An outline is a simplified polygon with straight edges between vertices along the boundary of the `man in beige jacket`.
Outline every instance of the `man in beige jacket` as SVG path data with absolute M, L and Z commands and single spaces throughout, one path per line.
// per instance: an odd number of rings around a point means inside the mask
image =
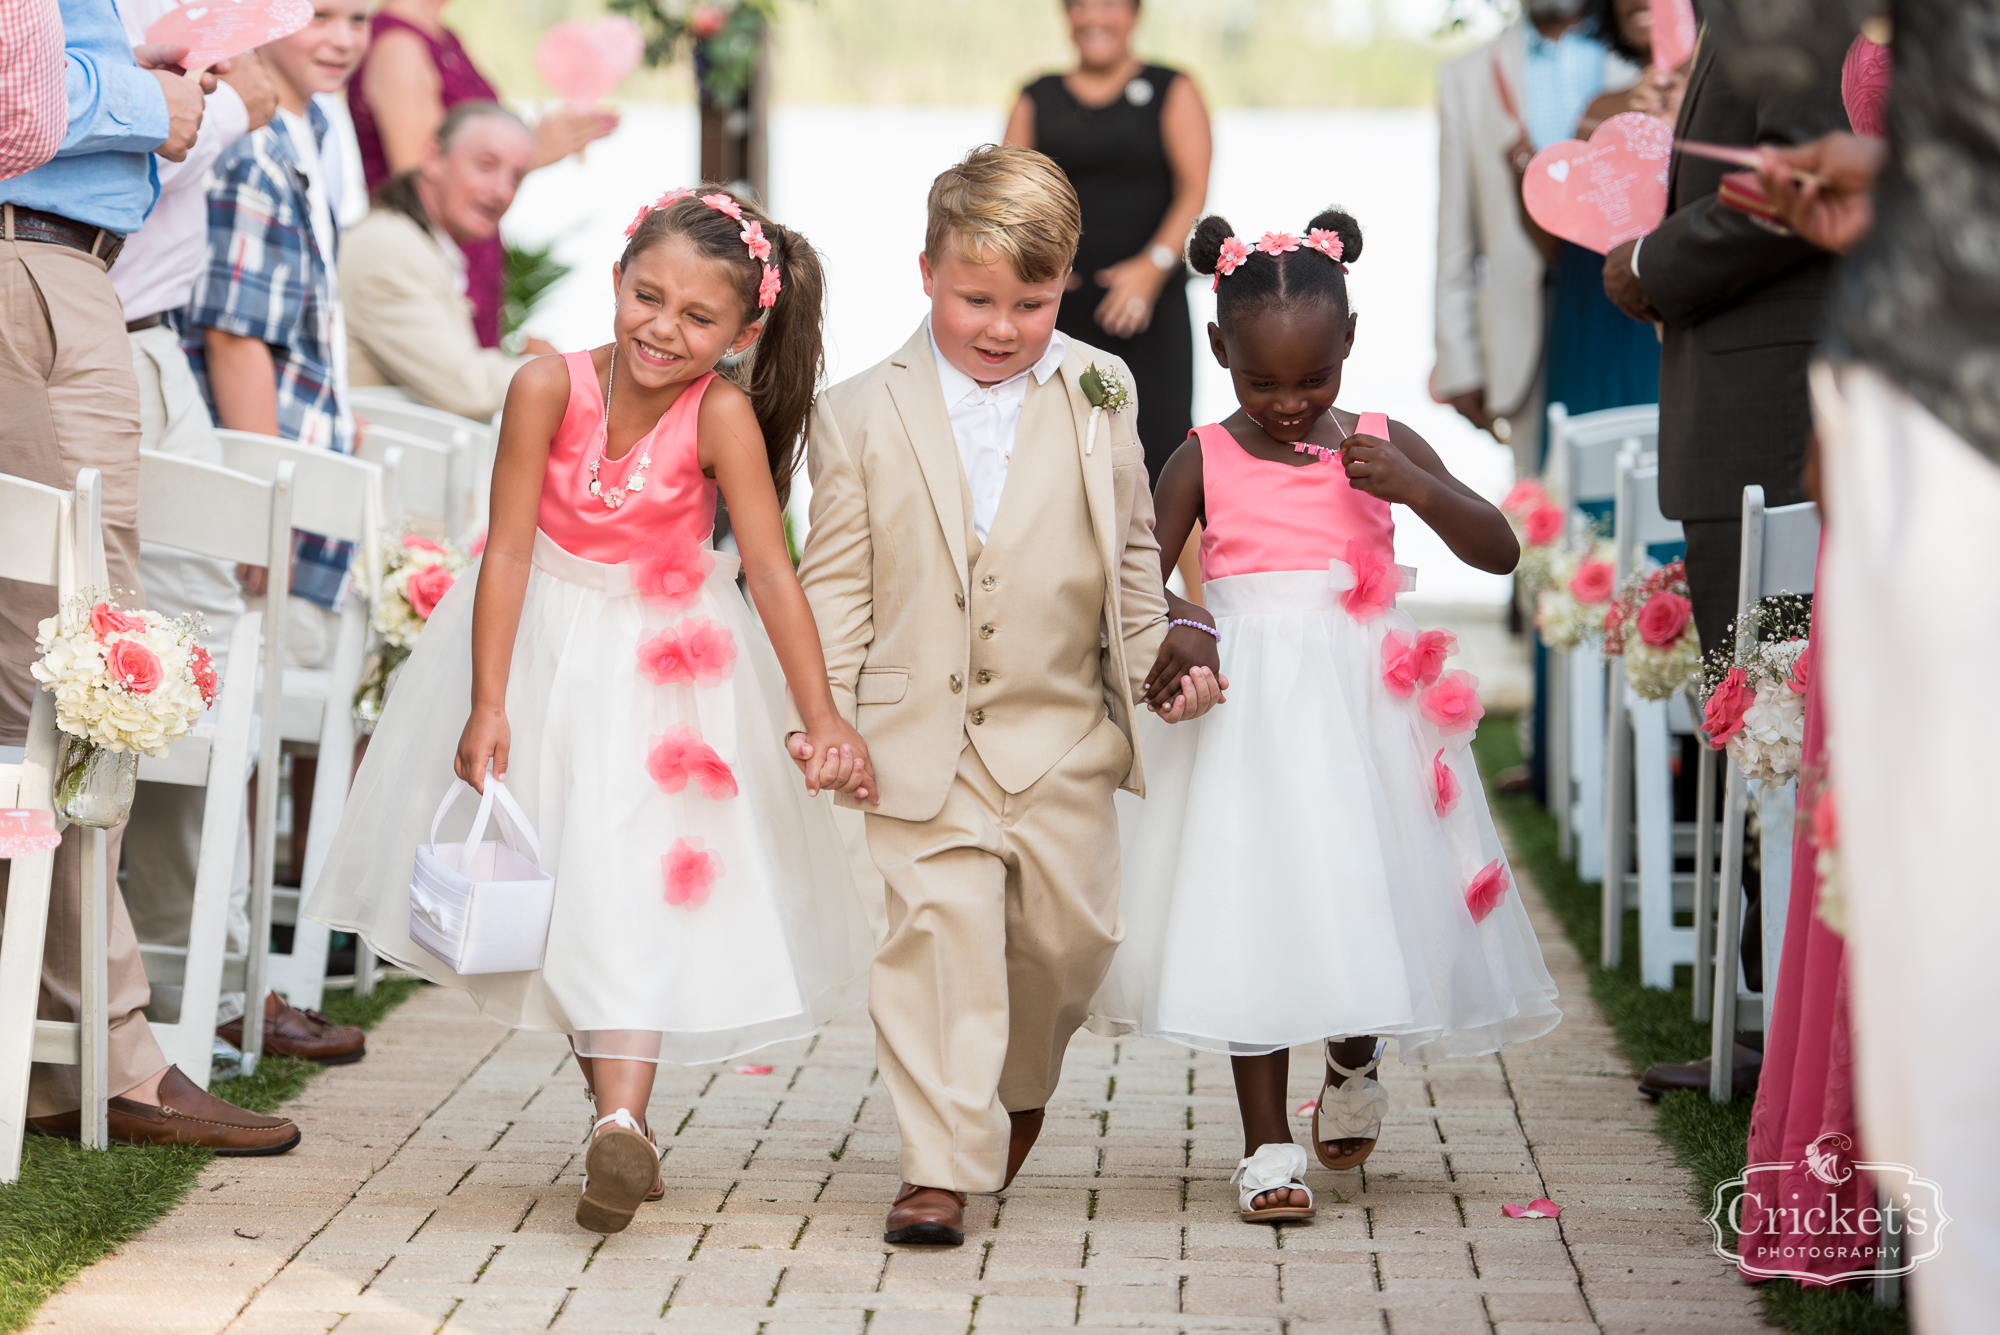
M 1168 625 L 1143 454 L 1130 407 L 1096 412 L 1081 380 L 1092 365 L 1130 384 L 1122 363 L 1054 332 L 1054 319 L 1082 226 L 1075 196 L 1059 167 L 1032 149 L 986 147 L 940 176 L 933 187 L 922 272 L 933 312 L 898 354 L 821 395 L 809 426 L 812 523 L 800 574 L 818 622 L 835 699 L 867 739 L 879 791 L 866 819 L 869 849 L 886 882 L 888 928 L 870 979 L 880 1069 L 899 1116 L 904 1184 L 887 1219 L 888 1242 L 960 1244 L 965 1193 L 997 1191 L 1011 1180 L 1034 1141 L 1072 1036 L 1122 936 L 1115 790 L 1144 791 L 1132 712 Z M 1196 671 L 1163 718 L 1195 718 L 1219 697 L 1213 667 Z
M 477 420 L 489 419 L 501 408 L 510 379 L 524 359 L 478 345 L 465 288 L 465 261 L 459 245 L 493 237 L 530 164 L 533 136 L 515 115 L 492 102 L 465 102 L 451 109 L 419 168 L 383 183 L 370 214 L 341 238 L 339 277 L 348 333 L 350 384 L 401 386 L 419 403 Z M 555 351 L 542 340 L 528 339 L 524 351 L 531 355 Z

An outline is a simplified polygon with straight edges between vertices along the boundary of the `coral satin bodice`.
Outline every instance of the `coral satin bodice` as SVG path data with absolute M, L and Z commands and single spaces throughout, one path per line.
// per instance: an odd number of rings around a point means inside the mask
M 675 530 L 687 532 L 698 543 L 706 543 L 712 535 L 716 503 L 715 482 L 704 476 L 698 457 L 697 424 L 701 400 L 715 373 L 711 371 L 689 384 L 650 432 L 621 458 L 603 462 L 598 475 L 605 489 L 628 486 L 641 457 L 651 456 L 642 485 L 614 509 L 589 492 L 589 466 L 598 456 L 605 413 L 603 391 L 588 351 L 564 355 L 571 382 L 566 413 L 551 443 L 538 512 L 537 527 L 570 554 L 605 565 L 627 562 L 636 545 Z
M 1197 428 L 1203 466 L 1205 522 L 1200 555 L 1205 580 L 1252 573 L 1327 569 L 1330 560 L 1347 560 L 1350 542 L 1359 540 L 1385 563 L 1393 562 L 1393 522 L 1389 504 L 1351 487 L 1337 454 L 1328 462 L 1311 461 L 1299 466 L 1258 458 L 1247 453 L 1224 426 L 1213 424 Z M 1387 419 L 1377 414 L 1364 414 L 1355 434 L 1387 436 Z

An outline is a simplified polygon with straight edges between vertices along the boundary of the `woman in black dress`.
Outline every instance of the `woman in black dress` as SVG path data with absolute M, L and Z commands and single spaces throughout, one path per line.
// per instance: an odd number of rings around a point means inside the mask
M 1173 69 L 1145 64 L 1132 54 L 1132 36 L 1139 20 L 1140 0 L 1066 0 L 1065 10 L 1080 60 L 1077 69 L 1040 78 L 1025 89 L 1010 116 L 1005 142 L 1038 149 L 1058 162 L 1078 193 L 1084 232 L 1057 325 L 1063 332 L 1121 357 L 1132 370 L 1138 402 L 1137 427 L 1153 479 L 1192 429 L 1193 348 L 1182 255 L 1189 232 L 1205 203 L 1211 153 L 1209 116 L 1190 77 Z

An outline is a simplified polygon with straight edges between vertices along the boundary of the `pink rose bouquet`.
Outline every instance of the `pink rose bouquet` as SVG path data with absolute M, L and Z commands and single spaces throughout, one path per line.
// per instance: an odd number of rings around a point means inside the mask
M 1765 785 L 1785 784 L 1799 775 L 1803 754 L 1805 691 L 1809 670 L 1805 661 L 1811 627 L 1810 601 L 1800 596 L 1783 594 L 1763 599 L 1747 613 L 1742 628 L 1732 624 L 1726 646 L 1719 647 L 1708 664 L 1709 699 L 1703 725 L 1711 746 L 1728 750 L 1731 760 L 1747 778 Z
M 215 698 L 218 687 L 212 662 L 198 641 L 205 628 L 198 614 L 171 619 L 156 611 L 123 612 L 112 598 L 86 596 L 72 599 L 55 616 L 39 623 L 37 643 L 42 656 L 30 666 L 31 675 L 54 697 L 57 729 L 90 750 L 163 757 L 173 739 L 188 735 Z
M 1658 568 L 1636 572 L 1613 601 L 1605 617 L 1604 650 L 1606 657 L 1623 657 L 1626 682 L 1643 698 L 1664 701 L 1680 693 L 1700 674 L 1702 649 L 1693 623 L 1683 561 L 1676 560 Z
M 457 544 L 409 531 L 386 546 L 371 623 L 380 638 L 366 662 L 354 701 L 355 717 L 365 730 L 371 730 L 383 707 L 394 673 L 405 662 L 436 609 L 473 558 Z M 485 533 L 479 534 L 474 555 L 484 547 Z
M 1549 556 L 1547 581 L 1535 596 L 1535 623 L 1543 643 L 1553 650 L 1566 651 L 1581 645 L 1601 641 L 1615 583 L 1615 569 L 1608 544 L 1597 540 L 1584 553 L 1573 555 L 1557 553 Z

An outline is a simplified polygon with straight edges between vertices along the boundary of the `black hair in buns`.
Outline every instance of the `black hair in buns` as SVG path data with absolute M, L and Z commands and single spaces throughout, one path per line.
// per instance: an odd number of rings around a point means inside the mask
M 1363 236 L 1359 223 L 1347 212 L 1331 207 L 1312 218 L 1300 238 L 1315 230 L 1332 232 L 1341 238 L 1343 254 L 1339 264 L 1306 247 L 1274 257 L 1254 249 L 1255 238 L 1243 238 L 1253 246 L 1250 256 L 1218 283 L 1218 320 L 1225 328 L 1237 317 L 1273 306 L 1292 306 L 1309 302 L 1328 301 L 1336 305 L 1344 318 L 1349 309 L 1343 265 L 1357 261 L 1363 249 Z M 1197 273 L 1215 274 L 1224 242 L 1235 233 L 1229 222 L 1217 214 L 1199 219 L 1189 239 L 1188 260 Z

